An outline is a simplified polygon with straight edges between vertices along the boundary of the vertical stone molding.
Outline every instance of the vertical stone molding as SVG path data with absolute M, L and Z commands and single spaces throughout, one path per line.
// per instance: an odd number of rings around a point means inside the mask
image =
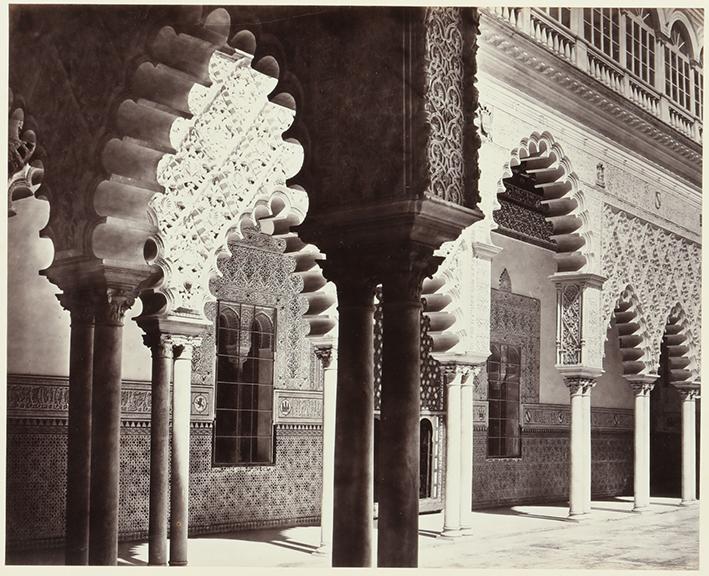
M 170 503 L 170 532 L 169 565 L 174 566 L 187 566 L 188 539 L 189 481 L 190 411 L 191 403 L 191 373 L 193 348 L 201 343 L 200 337 L 173 336 L 174 354 L 172 409 L 172 428 L 171 445 L 172 449 Z
M 634 407 L 634 511 L 641 512 L 648 510 L 650 502 L 650 393 L 658 376 L 649 374 L 625 375 L 626 380 L 632 388 L 635 396 Z
M 682 397 L 682 496 L 681 505 L 691 505 L 697 503 L 696 492 L 696 400 L 699 396 L 700 388 L 699 381 L 691 384 L 675 384 Z
M 372 562 L 373 505 L 373 419 L 374 401 L 373 378 L 373 324 L 375 280 L 365 265 L 357 265 L 356 258 L 349 258 L 347 254 L 339 254 L 336 258 L 328 252 L 328 260 L 324 262 L 324 273 L 337 287 L 339 317 L 338 336 L 339 353 L 336 390 L 332 546 L 332 567 L 370 567 Z
M 335 405 L 337 378 L 337 347 L 332 344 L 316 345 L 315 351 L 316 357 L 321 361 L 323 372 L 323 474 L 321 502 L 321 540 L 320 547 L 314 552 L 321 555 L 330 555 L 332 545 L 333 513 L 334 464 L 335 448 L 335 420 L 336 416 Z
M 150 454 L 150 483 L 148 564 L 162 566 L 167 564 L 168 510 L 169 477 L 170 425 L 170 383 L 172 375 L 174 342 L 171 335 L 153 332 L 144 336 L 144 342 L 151 349 L 152 359 Z
M 70 312 L 71 322 L 70 352 L 67 468 L 65 531 L 65 564 L 70 565 L 87 565 L 89 560 L 89 525 L 91 458 L 91 401 L 93 372 L 94 308 L 90 294 L 64 291 L 58 298 L 62 306 Z
M 576 519 L 584 519 L 590 510 L 591 456 L 590 429 L 590 390 L 595 384 L 595 379 L 600 375 L 600 371 L 585 370 L 577 368 L 573 370 L 558 367 L 570 392 L 571 416 L 570 463 L 569 517 Z M 588 400 L 583 399 L 586 395 Z
M 118 532 L 120 416 L 122 352 L 122 336 L 124 313 L 132 306 L 135 296 L 131 291 L 109 288 L 105 292 L 97 293 L 95 313 L 92 403 L 91 466 L 89 563 L 93 565 L 116 565 Z
M 394 251 L 382 259 L 382 289 L 382 365 L 381 408 L 378 487 L 379 503 L 377 565 L 381 567 L 416 567 L 418 558 L 418 538 L 420 410 L 420 336 L 421 294 L 423 279 L 435 271 L 432 249 L 413 247 Z

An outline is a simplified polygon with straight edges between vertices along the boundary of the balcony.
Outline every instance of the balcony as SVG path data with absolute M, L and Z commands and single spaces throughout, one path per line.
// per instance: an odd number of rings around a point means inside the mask
M 625 14 L 621 12 L 621 22 L 619 26 L 619 62 L 614 60 L 583 37 L 584 23 L 582 9 L 572 9 L 566 14 L 568 26 L 564 25 L 539 8 L 514 8 L 497 6 L 484 9 L 486 13 L 500 19 L 559 57 L 584 72 L 693 141 L 702 143 L 702 118 L 695 113 L 700 106 L 695 101 L 698 89 L 694 84 L 701 73 L 701 66 L 693 61 L 689 89 L 691 100 L 691 109 L 684 108 L 665 94 L 664 51 L 662 41 L 658 40 L 655 47 L 654 75 L 655 83 L 651 84 L 634 74 L 624 66 L 626 56 L 625 39 Z

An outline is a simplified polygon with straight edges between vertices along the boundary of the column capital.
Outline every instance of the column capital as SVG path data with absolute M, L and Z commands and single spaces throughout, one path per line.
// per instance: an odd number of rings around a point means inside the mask
M 693 384 L 672 384 L 679 392 L 684 402 L 685 401 L 693 401 L 698 398 L 700 398 L 700 388 L 697 384 L 691 383 Z
M 635 395 L 645 395 L 653 389 L 656 381 L 660 377 L 656 374 L 637 374 L 633 375 L 624 375 L 625 379 L 632 388 Z
M 601 288 L 606 280 L 606 277 L 596 274 L 588 272 L 557 272 L 549 276 L 549 279 L 557 286 L 562 285 L 577 284 L 582 289 L 588 286 L 588 287 Z
M 411 244 L 386 251 L 377 262 L 377 275 L 382 284 L 383 298 L 382 302 L 386 306 L 401 304 L 421 305 L 422 283 L 425 278 L 434 274 L 443 259 L 433 255 L 433 249 L 429 247 L 415 244 Z
M 71 324 L 91 324 L 94 322 L 95 310 L 95 303 L 93 294 L 89 291 L 84 291 L 64 290 L 63 294 L 57 294 L 56 297 L 63 308 L 70 312 Z
M 591 390 L 596 384 L 596 380 L 603 371 L 581 367 L 572 367 L 576 370 L 570 370 L 571 366 L 557 366 L 557 370 L 562 374 L 564 384 L 569 388 L 571 395 L 579 394 L 583 394 Z
M 336 352 L 332 344 L 323 344 L 315 347 L 314 352 L 316 356 L 322 364 L 322 368 L 327 368 L 330 366 L 333 356 Z
M 175 359 L 188 360 L 192 358 L 193 349 L 201 344 L 202 338 L 201 336 L 191 335 L 172 335 L 171 338 L 173 345 L 174 355 Z
M 441 362 L 441 367 L 446 378 L 446 382 L 448 386 L 458 385 L 461 386 L 472 386 L 474 379 L 480 372 L 482 368 L 482 364 L 475 364 L 451 361 Z
M 373 259 L 348 250 L 329 252 L 327 259 L 320 262 L 324 276 L 336 285 L 338 301 L 338 309 L 349 307 L 373 307 L 374 293 L 377 282 Z
M 94 292 L 95 298 L 95 323 L 108 326 L 123 326 L 124 317 L 126 312 L 131 308 L 135 301 L 136 296 L 133 290 L 110 287 L 104 290 L 98 290 Z
M 175 343 L 174 341 L 174 337 L 170 334 L 155 332 L 151 332 L 143 335 L 143 341 L 145 345 L 151 349 L 154 358 L 172 358 L 173 356 Z

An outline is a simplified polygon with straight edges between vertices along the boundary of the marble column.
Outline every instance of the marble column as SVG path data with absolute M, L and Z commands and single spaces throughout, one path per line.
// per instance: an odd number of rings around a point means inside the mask
M 474 398 L 474 385 L 475 377 L 480 371 L 481 365 L 475 365 L 464 372 L 461 389 L 461 508 L 460 524 L 462 533 L 467 534 L 472 533 L 472 509 L 474 446 L 473 430 L 474 416 L 473 410 Z
M 634 375 L 625 377 L 631 386 L 635 395 L 634 407 L 634 511 L 641 512 L 648 510 L 650 502 L 650 461 L 649 457 L 650 437 L 649 421 L 650 411 L 650 394 L 657 376 L 653 375 Z
M 321 541 L 320 546 L 314 553 L 325 555 L 330 554 L 332 543 L 333 513 L 334 464 L 335 446 L 335 420 L 336 416 L 335 407 L 337 376 L 337 349 L 331 345 L 326 346 L 318 346 L 315 351 L 322 364 L 323 373 L 323 469 L 321 503 Z
M 170 421 L 170 386 L 173 364 L 173 341 L 171 335 L 152 333 L 144 337 L 145 343 L 150 347 L 152 355 L 151 416 L 150 488 L 148 565 L 167 565 L 168 507 L 169 481 Z
M 576 519 L 585 518 L 587 507 L 586 503 L 589 466 L 590 455 L 589 451 L 590 445 L 587 441 L 585 420 L 586 414 L 584 407 L 584 394 L 586 387 L 592 384 L 593 380 L 584 377 L 564 376 L 565 383 L 570 391 L 571 416 L 570 451 L 570 463 L 569 516 Z
M 65 565 L 87 565 L 89 560 L 90 475 L 91 469 L 91 401 L 93 370 L 94 311 L 89 295 L 84 294 L 78 295 L 65 293 L 58 297 L 64 308 L 70 311 L 71 321 L 69 383 L 68 435 L 65 532 Z
M 200 339 L 173 337 L 175 346 L 172 398 L 172 425 L 171 446 L 172 450 L 170 500 L 170 531 L 169 564 L 173 566 L 187 566 L 188 542 L 189 495 L 189 460 L 190 438 L 191 388 L 191 368 L 193 347 L 199 345 Z
M 696 409 L 695 399 L 698 395 L 698 390 L 686 388 L 680 390 L 682 398 L 682 474 L 681 505 L 691 505 L 696 503 Z
M 356 269 L 335 270 L 331 259 L 325 269 L 327 276 L 337 285 L 339 319 L 338 330 L 338 361 L 336 403 L 332 546 L 332 567 L 370 567 L 372 562 L 373 506 L 373 418 L 374 402 L 373 379 L 373 343 L 374 281 L 363 278 L 362 272 Z
M 119 495 L 121 387 L 122 347 L 123 320 L 125 312 L 134 302 L 133 296 L 120 290 L 109 289 L 98 296 L 95 319 L 92 398 L 90 509 L 89 550 L 89 564 L 94 565 L 117 565 Z
M 380 441 L 379 453 L 380 461 L 378 483 L 379 507 L 377 562 L 379 567 L 416 567 L 418 560 L 418 541 L 420 429 L 420 355 L 421 287 L 430 256 L 424 249 L 398 252 L 391 260 L 392 267 L 382 272 L 382 371 Z
M 587 384 L 584 388 L 582 397 L 583 409 L 583 431 L 584 453 L 586 457 L 584 461 L 584 499 L 583 509 L 585 514 L 591 513 L 592 491 L 592 425 L 591 402 L 591 391 L 596 382 Z
M 454 365 L 446 365 L 444 369 L 447 382 L 446 429 L 446 455 L 445 478 L 444 513 L 444 523 L 442 536 L 449 537 L 461 535 L 462 492 L 466 488 L 461 485 L 462 471 L 462 396 L 461 392 L 463 373 Z

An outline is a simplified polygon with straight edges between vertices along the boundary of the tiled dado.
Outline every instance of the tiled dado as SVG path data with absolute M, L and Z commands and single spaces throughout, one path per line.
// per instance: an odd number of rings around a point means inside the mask
M 487 458 L 487 432 L 485 428 L 476 429 L 474 436 L 473 508 L 480 508 L 530 503 L 567 501 L 569 492 L 569 458 L 570 454 L 568 425 L 544 425 L 535 428 L 522 427 L 521 458 Z M 592 493 L 594 498 L 632 494 L 633 468 L 633 435 L 631 430 L 594 428 L 592 436 Z
M 268 466 L 212 468 L 212 424 L 201 412 L 196 412 L 196 396 L 206 391 L 193 385 L 193 409 L 190 456 L 190 532 L 196 534 L 235 529 L 315 523 L 319 520 L 322 464 L 322 432 L 319 421 L 321 396 L 312 392 L 277 394 L 275 440 L 275 463 Z M 7 468 L 6 473 L 6 538 L 9 549 L 28 549 L 61 544 L 63 540 L 65 513 L 68 387 L 66 378 L 8 376 Z M 122 399 L 123 425 L 121 429 L 119 530 L 121 541 L 147 537 L 149 502 L 150 398 L 149 383 L 124 381 Z M 288 400 L 290 410 L 285 414 L 283 400 Z

